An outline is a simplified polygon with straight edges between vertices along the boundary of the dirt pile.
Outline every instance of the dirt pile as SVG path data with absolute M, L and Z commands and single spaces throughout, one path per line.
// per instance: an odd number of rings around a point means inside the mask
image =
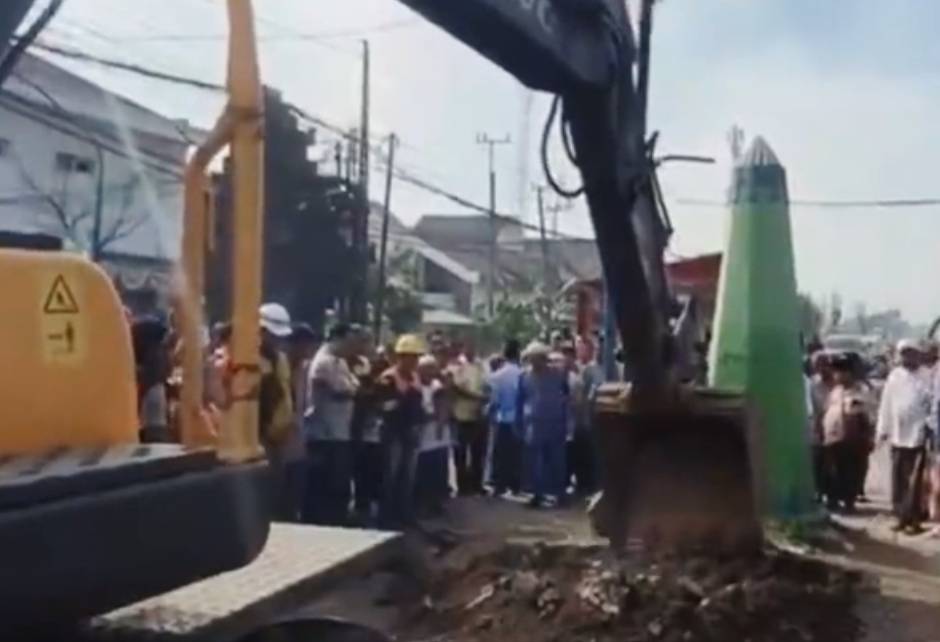
M 637 555 L 617 558 L 604 549 L 536 546 L 510 547 L 480 560 L 465 572 L 442 579 L 434 595 L 426 598 L 399 639 L 444 642 L 744 642 L 840 642 L 854 640 L 859 630 L 851 609 L 858 577 L 820 562 L 771 549 L 748 559 L 707 557 L 644 557 Z

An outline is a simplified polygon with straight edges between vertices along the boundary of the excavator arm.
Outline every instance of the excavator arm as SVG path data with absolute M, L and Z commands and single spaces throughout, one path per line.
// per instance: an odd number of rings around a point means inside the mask
M 10 40 L 25 17 L 35 0 L 4 0 L 2 9 L 0 7 L 0 59 L 4 58 L 10 47 Z
M 658 396 L 670 383 L 668 310 L 670 301 L 662 258 L 669 230 L 654 205 L 653 166 L 644 137 L 642 100 L 633 76 L 636 54 L 633 31 L 624 0 L 400 0 L 507 71 L 530 88 L 559 95 L 562 106 L 562 122 L 570 127 L 576 161 L 581 173 L 608 290 L 634 383 L 634 397 Z
M 644 1 L 639 47 L 634 46 L 634 36 L 624 0 L 401 0 L 532 88 L 553 93 L 562 106 L 562 134 L 570 132 L 573 146 L 565 139 L 567 154 L 580 170 L 610 300 L 615 313 L 632 384 L 602 387 L 595 405 L 595 437 L 601 458 L 601 494 L 592 506 L 591 517 L 596 531 L 618 548 L 636 537 L 651 546 L 703 546 L 710 550 L 753 550 L 761 543 L 756 476 L 757 428 L 742 397 L 677 386 L 689 319 L 677 323 L 676 337 L 669 326 L 674 302 L 667 286 L 663 256 L 670 232 L 655 177 L 655 164 L 645 131 L 651 1 Z

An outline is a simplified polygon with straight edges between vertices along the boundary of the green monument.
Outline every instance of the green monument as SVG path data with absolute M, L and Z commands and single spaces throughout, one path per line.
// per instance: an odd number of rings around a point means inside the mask
M 710 359 L 711 385 L 720 388 L 743 391 L 756 407 L 760 419 L 764 466 L 764 495 L 768 517 L 787 520 L 809 516 L 814 511 L 805 395 L 801 358 L 799 312 L 785 170 L 765 140 L 757 137 L 734 170 L 729 240 L 723 258 Z

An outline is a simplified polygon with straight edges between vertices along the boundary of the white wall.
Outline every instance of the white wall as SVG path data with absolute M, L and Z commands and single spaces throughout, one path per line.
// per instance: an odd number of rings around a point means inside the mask
M 0 139 L 11 141 L 0 157 L 0 229 L 31 232 L 45 232 L 65 238 L 67 244 L 81 251 L 89 250 L 95 203 L 98 163 L 96 145 L 59 130 L 0 104 Z M 172 171 L 163 171 L 133 162 L 134 153 L 108 141 L 115 151 L 103 151 L 104 187 L 102 230 L 104 236 L 121 221 L 121 229 L 135 228 L 131 234 L 106 246 L 104 251 L 148 257 L 176 259 L 179 254 L 180 224 L 183 198 L 180 166 L 173 167 L 149 158 L 142 152 L 137 155 L 145 164 L 156 165 Z M 63 171 L 56 168 L 56 153 L 67 152 L 90 160 L 96 165 L 90 174 Z M 69 235 L 55 215 L 54 210 L 42 194 L 48 195 L 66 210 L 69 222 L 81 219 L 74 234 Z M 74 125 L 43 114 L 44 119 L 67 131 L 74 131 Z M 179 145 L 180 163 L 185 150 Z M 93 134 L 78 132 L 88 139 Z

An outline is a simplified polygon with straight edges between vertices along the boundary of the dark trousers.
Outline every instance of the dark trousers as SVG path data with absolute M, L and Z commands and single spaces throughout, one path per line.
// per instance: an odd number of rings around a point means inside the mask
M 438 512 L 443 506 L 444 501 L 450 497 L 449 474 L 450 448 L 446 446 L 420 452 L 417 459 L 415 483 L 415 500 L 420 509 L 432 513 Z
M 308 473 L 306 459 L 295 461 L 284 461 L 279 457 L 269 455 L 269 465 L 272 471 L 274 496 L 274 516 L 277 521 L 290 522 L 300 522 L 303 517 L 305 494 Z
M 910 448 L 893 446 L 891 450 L 891 459 L 892 503 L 895 515 L 902 526 L 919 525 L 922 517 L 922 498 L 924 473 L 926 462 L 926 455 L 924 447 Z
M 521 490 L 522 442 L 516 432 L 514 424 L 504 423 L 498 423 L 495 430 L 495 441 L 493 449 L 493 483 L 496 494 L 501 494 L 507 490 L 517 493 Z
M 560 500 L 564 499 L 567 486 L 565 479 L 567 470 L 566 459 L 566 442 L 563 434 L 556 439 L 541 439 L 525 446 L 525 452 L 526 462 L 525 467 L 530 478 L 531 491 L 536 498 L 547 496 L 553 496 Z
M 307 446 L 308 458 L 308 472 L 303 515 L 304 521 L 308 523 L 337 526 L 347 525 L 351 492 L 353 469 L 352 443 L 348 441 L 323 441 L 309 442 Z
M 825 491 L 828 505 L 834 509 L 840 502 L 848 509 L 854 508 L 855 500 L 858 494 L 859 480 L 861 473 L 860 446 L 853 441 L 846 440 L 823 447 L 824 475 L 826 480 Z
M 364 512 L 371 510 L 372 506 L 380 501 L 382 481 L 382 474 L 383 464 L 381 443 L 361 441 L 354 444 L 354 506 L 357 511 Z
M 588 428 L 577 428 L 572 440 L 568 445 L 568 462 L 569 480 L 573 477 L 576 491 L 581 494 L 589 494 L 595 492 L 597 488 L 596 461 L 596 454 L 593 441 L 593 436 Z
M 871 452 L 871 446 L 867 443 L 859 446 L 857 455 L 859 459 L 859 466 L 857 480 L 856 497 L 865 497 L 865 490 L 868 474 Z
M 414 522 L 414 492 L 418 453 L 418 441 L 416 429 L 411 429 L 383 435 L 382 447 L 383 455 L 382 497 L 380 503 L 379 518 L 382 528 L 395 529 L 410 525 Z
M 482 493 L 488 433 L 486 423 L 481 420 L 476 421 L 456 422 L 457 434 L 457 444 L 454 449 L 455 465 L 457 478 L 458 494 L 467 495 Z

